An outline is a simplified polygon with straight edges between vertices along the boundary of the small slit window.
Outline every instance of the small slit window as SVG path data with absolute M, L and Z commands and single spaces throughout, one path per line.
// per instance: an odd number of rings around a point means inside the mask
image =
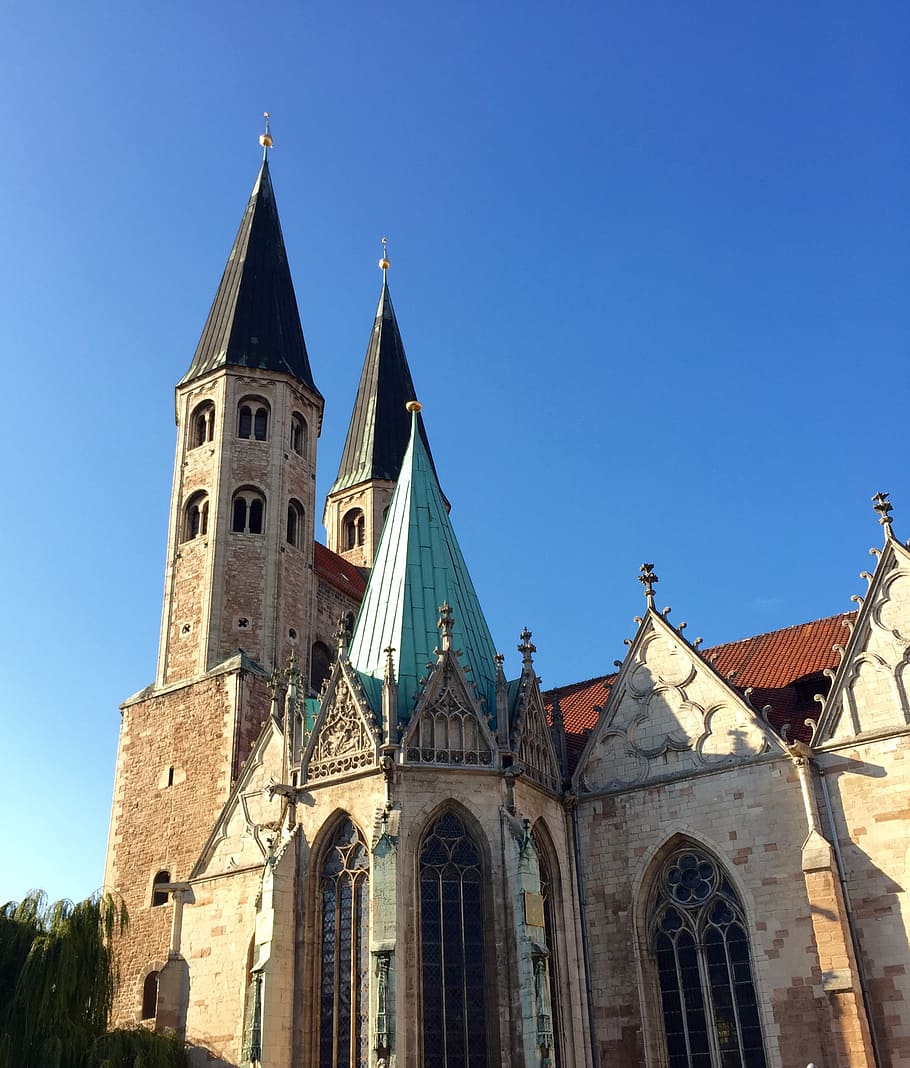
M 300 502 L 293 498 L 288 505 L 286 539 L 289 545 L 299 548 L 302 542 L 304 511 Z
M 207 534 L 209 504 L 207 494 L 203 492 L 199 492 L 192 495 L 188 500 L 185 508 L 181 541 L 189 541 Z
M 243 439 L 250 439 L 260 441 L 266 441 L 268 437 L 269 410 L 265 402 L 256 398 L 251 398 L 241 402 L 238 409 L 238 436 Z
M 257 491 L 250 489 L 237 491 L 232 502 L 232 531 L 236 533 L 244 533 L 258 535 L 263 534 L 265 501 L 263 496 Z
M 158 990 L 159 971 L 151 971 L 146 975 L 143 985 L 141 1016 L 142 1020 L 150 1020 L 155 1018 L 157 1014 Z
M 298 412 L 294 412 L 291 419 L 290 436 L 290 449 L 295 453 L 302 456 L 306 455 L 306 443 L 307 425 L 302 415 Z
M 213 440 L 215 410 L 214 403 L 206 402 L 197 407 L 192 416 L 190 450 L 199 447 Z
M 162 887 L 170 883 L 170 873 L 166 870 L 161 870 L 154 876 L 152 891 L 152 907 L 167 905 L 169 896 L 168 891 Z

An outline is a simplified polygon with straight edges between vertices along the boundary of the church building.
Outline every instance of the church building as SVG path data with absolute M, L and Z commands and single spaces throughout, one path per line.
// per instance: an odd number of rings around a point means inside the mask
M 177 436 L 157 677 L 123 705 L 104 884 L 127 904 L 131 924 L 120 943 L 115 1022 L 171 1030 L 187 1040 L 192 1065 L 277 1068 L 794 1068 L 896 1068 L 910 1064 L 910 843 L 910 549 L 895 536 L 887 493 L 874 498 L 882 540 L 851 612 L 705 650 L 655 606 L 655 567 L 642 565 L 642 616 L 622 662 L 591 665 L 591 679 L 542 693 L 529 631 L 518 635 L 521 675 L 509 679 L 499 650 L 510 635 L 491 636 L 441 488 L 388 287 L 388 259 L 339 470 L 325 502 L 315 500 L 317 449 L 324 409 L 305 343 L 270 175 L 268 132 L 261 166 L 198 346 L 176 390 Z M 323 508 L 326 545 L 314 540 L 317 509 Z

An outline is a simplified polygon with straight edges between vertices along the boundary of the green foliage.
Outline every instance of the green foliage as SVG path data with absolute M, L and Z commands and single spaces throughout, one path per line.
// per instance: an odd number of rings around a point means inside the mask
M 8 903 L 0 909 L 0 1068 L 181 1068 L 185 1063 L 183 1045 L 174 1038 L 140 1029 L 106 1032 L 116 981 L 112 950 L 113 939 L 127 926 L 126 909 L 109 896 L 96 895 L 76 904 L 66 900 L 48 904 L 45 894 L 34 890 L 18 903 Z

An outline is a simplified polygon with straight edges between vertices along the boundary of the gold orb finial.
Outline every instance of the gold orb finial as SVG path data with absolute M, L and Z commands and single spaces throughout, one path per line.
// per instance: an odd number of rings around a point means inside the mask
M 382 236 L 381 241 L 383 253 L 378 265 L 382 271 L 387 271 L 390 266 L 390 262 L 387 256 L 387 238 Z
M 272 147 L 273 141 L 270 131 L 270 113 L 267 111 L 263 113 L 265 121 L 265 129 L 259 138 L 259 142 L 263 147 L 265 151 Z
M 406 410 L 410 413 L 419 413 L 422 409 L 422 404 L 416 400 L 412 400 L 407 402 L 405 406 Z

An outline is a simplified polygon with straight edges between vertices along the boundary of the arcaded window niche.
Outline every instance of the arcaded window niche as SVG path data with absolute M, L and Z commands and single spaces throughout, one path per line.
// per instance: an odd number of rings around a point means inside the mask
M 268 441 L 269 415 L 269 408 L 267 402 L 261 398 L 252 397 L 243 399 L 238 406 L 238 438 L 260 441 Z
M 342 545 L 344 552 L 365 545 L 365 518 L 362 509 L 353 509 L 345 514 L 342 523 Z
M 265 498 L 259 491 L 251 488 L 244 488 L 236 492 L 232 500 L 231 517 L 231 532 L 259 535 L 263 534 L 265 510 Z
M 298 412 L 294 412 L 291 419 L 289 444 L 291 451 L 301 456 L 306 456 L 307 447 L 307 423 L 303 416 Z
M 190 449 L 195 449 L 213 440 L 214 432 L 215 406 L 210 400 L 197 406 L 191 417 Z
M 181 535 L 181 541 L 186 542 L 207 534 L 209 506 L 208 497 L 204 491 L 199 491 L 189 498 L 185 507 Z

